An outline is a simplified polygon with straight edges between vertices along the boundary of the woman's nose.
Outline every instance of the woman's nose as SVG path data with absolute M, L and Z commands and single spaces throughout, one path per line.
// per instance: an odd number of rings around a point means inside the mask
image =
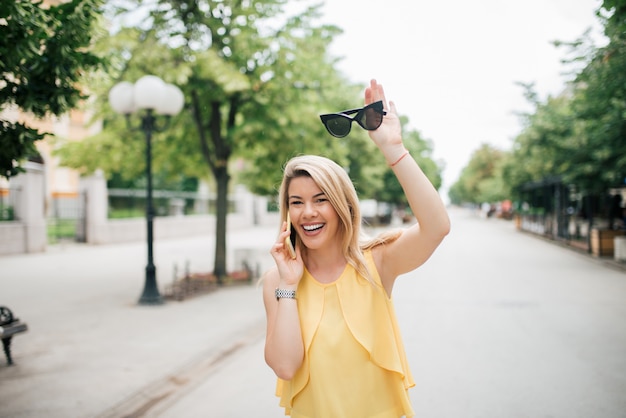
M 316 215 L 317 211 L 314 204 L 312 203 L 306 203 L 304 209 L 303 215 L 306 217 L 311 217 Z

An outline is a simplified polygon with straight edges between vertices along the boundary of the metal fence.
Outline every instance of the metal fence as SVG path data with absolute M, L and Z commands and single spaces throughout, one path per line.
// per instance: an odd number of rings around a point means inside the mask
M 169 216 L 203 214 L 211 214 L 216 212 L 216 199 L 214 195 L 210 195 L 193 192 L 170 191 L 164 190 L 153 190 L 153 205 L 156 216 Z M 108 218 L 126 218 L 141 217 L 145 216 L 147 193 L 146 189 L 108 189 Z M 235 211 L 235 202 L 229 199 L 229 205 L 228 212 L 231 213 Z
M 86 197 L 84 193 L 77 194 L 53 196 L 51 200 L 51 204 L 48 211 L 47 222 L 48 238 L 49 242 L 54 243 L 61 241 L 65 241 L 86 242 Z
M 21 189 L 17 188 L 0 188 L 0 221 L 11 221 L 18 220 L 15 210 L 16 203 L 21 192 Z

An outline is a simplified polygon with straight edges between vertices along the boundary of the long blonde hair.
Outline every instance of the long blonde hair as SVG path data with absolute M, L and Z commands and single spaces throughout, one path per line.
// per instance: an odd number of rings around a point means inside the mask
M 361 227 L 362 222 L 358 196 L 353 184 L 346 171 L 336 163 L 328 158 L 312 155 L 305 155 L 292 158 L 285 166 L 283 178 L 279 193 L 279 202 L 281 223 L 286 220 L 288 209 L 288 191 L 291 180 L 295 178 L 305 176 L 311 178 L 326 196 L 338 215 L 339 219 L 339 232 L 343 254 L 349 264 L 353 266 L 358 273 L 372 283 L 375 283 L 364 256 L 364 251 L 397 239 L 401 232 L 382 234 L 376 238 L 366 240 Z M 302 253 L 306 251 L 298 239 L 298 244 Z

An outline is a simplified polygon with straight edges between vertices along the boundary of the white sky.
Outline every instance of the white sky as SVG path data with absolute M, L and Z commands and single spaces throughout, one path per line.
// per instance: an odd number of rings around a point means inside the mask
M 444 192 L 454 183 L 473 152 L 484 142 L 509 150 L 513 139 L 521 132 L 520 121 L 514 113 L 531 110 L 516 82 L 533 83 L 542 100 L 562 90 L 568 77 L 562 74 L 568 69 L 560 63 L 566 56 L 566 49 L 553 47 L 553 40 L 573 41 L 591 26 L 598 35 L 602 31 L 594 12 L 602 2 L 595 0 L 480 0 L 476 1 L 458 0 L 439 1 L 435 0 L 325 0 L 323 21 L 341 27 L 345 32 L 334 42 L 331 55 L 344 58 L 339 67 L 353 82 L 366 82 L 375 77 L 385 88 L 387 99 L 395 102 L 400 114 L 408 116 L 412 127 L 433 142 L 435 159 L 445 161 Z

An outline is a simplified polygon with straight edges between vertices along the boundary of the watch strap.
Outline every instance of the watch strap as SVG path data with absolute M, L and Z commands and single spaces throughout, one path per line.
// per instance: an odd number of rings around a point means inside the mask
M 275 295 L 277 300 L 284 298 L 296 299 L 296 291 L 294 290 L 289 290 L 276 288 L 275 291 Z

